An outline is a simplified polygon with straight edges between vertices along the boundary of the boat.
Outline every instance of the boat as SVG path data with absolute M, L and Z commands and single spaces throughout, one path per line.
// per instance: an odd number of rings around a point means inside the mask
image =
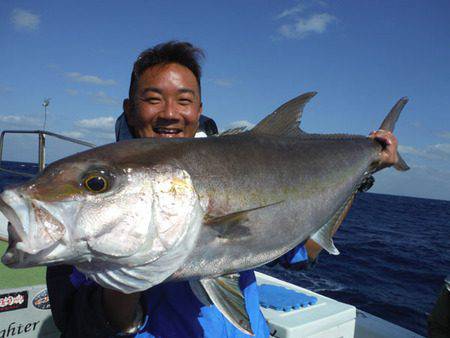
M 270 302 L 262 302 L 261 310 L 269 325 L 271 337 L 278 338 L 298 338 L 302 337 L 323 338 L 420 338 L 420 335 L 349 305 L 298 286 L 262 273 L 256 272 L 257 283 L 263 296 L 266 289 L 273 293 L 274 289 L 282 292 L 284 299 L 274 299 Z M 51 317 L 50 303 L 45 283 L 45 268 L 39 268 L 20 270 L 7 270 L 5 266 L 0 266 L 0 338 L 16 336 L 22 337 L 59 337 L 60 334 Z M 25 176 L 31 175 L 2 168 L 2 161 L 4 138 L 8 133 L 37 134 L 39 138 L 38 171 L 45 169 L 45 141 L 47 136 L 93 148 L 93 144 L 62 135 L 42 130 L 25 131 L 13 130 L 4 130 L 0 136 L 0 171 Z M 7 219 L 0 212 L 0 249 L 1 253 L 6 249 L 8 236 L 7 231 Z M 297 296 L 307 301 L 289 304 L 289 297 L 285 294 Z M 279 305 L 287 299 L 288 305 Z

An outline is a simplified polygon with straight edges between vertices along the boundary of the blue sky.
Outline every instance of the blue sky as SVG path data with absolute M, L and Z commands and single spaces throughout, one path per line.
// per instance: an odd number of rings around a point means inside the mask
M 367 134 L 378 126 L 397 98 L 408 96 L 410 100 L 397 125 L 396 133 L 401 144 L 400 151 L 412 168 L 407 174 L 386 170 L 378 175 L 374 192 L 444 199 L 450 199 L 450 1 L 249 1 L 129 1 L 0 1 L 0 128 L 36 129 L 43 127 L 43 98 L 51 97 L 46 129 L 66 134 L 99 144 L 113 141 L 113 126 L 115 118 L 121 113 L 121 101 L 127 94 L 132 64 L 140 51 L 157 43 L 172 39 L 187 40 L 203 48 L 206 54 L 203 70 L 203 100 L 205 113 L 215 119 L 222 130 L 240 121 L 256 123 L 281 104 L 302 92 L 319 91 L 305 110 L 302 125 L 306 131 L 327 133 L 340 132 Z M 36 159 L 34 138 L 17 136 L 6 139 L 4 159 L 29 161 Z M 78 149 L 49 140 L 48 160 L 52 160 Z

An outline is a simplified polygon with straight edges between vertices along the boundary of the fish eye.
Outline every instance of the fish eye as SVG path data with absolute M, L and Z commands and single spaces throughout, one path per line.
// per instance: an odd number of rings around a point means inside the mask
M 83 184 L 86 189 L 90 192 L 95 193 L 101 193 L 106 191 L 109 187 L 109 185 L 108 181 L 105 177 L 100 174 L 91 174 L 84 179 Z

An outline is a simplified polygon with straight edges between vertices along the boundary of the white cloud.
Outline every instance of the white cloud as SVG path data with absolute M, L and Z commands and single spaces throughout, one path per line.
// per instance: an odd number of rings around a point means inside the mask
M 75 89 L 73 89 L 69 88 L 65 90 L 66 93 L 71 96 L 75 96 L 78 95 L 79 91 Z
M 410 123 L 408 124 L 414 127 L 415 128 L 421 128 L 422 126 L 422 124 L 418 121 L 412 121 L 407 123 Z
M 67 74 L 66 72 L 66 76 L 72 80 L 77 82 L 94 84 L 99 85 L 115 85 L 116 83 L 117 82 L 111 79 L 103 79 L 95 75 L 84 75 L 77 72 L 68 72 Z
M 439 132 L 437 135 L 442 138 L 450 139 L 450 131 L 441 131 L 443 132 Z
M 450 160 L 450 144 L 436 144 L 431 146 L 430 145 L 431 152 L 436 156 L 443 159 Z
M 425 165 L 411 165 L 411 169 L 405 172 L 401 172 L 391 169 L 383 170 L 375 175 L 376 182 L 373 188 L 369 191 L 389 194 L 410 196 L 426 198 L 432 198 L 446 200 L 450 200 L 450 171 L 445 169 L 436 168 Z
M 109 130 L 111 131 L 101 132 L 95 135 L 96 139 L 95 137 L 94 143 L 98 145 L 104 144 L 107 143 L 111 143 L 115 141 L 115 134 L 113 130 Z
M 78 139 L 83 139 L 85 137 L 85 133 L 81 131 L 64 131 L 66 132 L 62 132 L 61 134 L 66 136 Z
M 318 14 L 314 14 L 307 18 L 300 18 L 296 19 L 294 23 L 282 25 L 278 30 L 278 33 L 282 36 L 289 39 L 299 39 L 304 38 L 311 34 L 320 34 L 325 32 L 329 25 L 337 20 L 334 16 L 327 13 L 322 13 Z
M 420 155 L 421 153 L 421 151 L 417 148 L 409 146 L 399 145 L 398 146 L 398 151 L 403 154 L 403 153 L 415 155 Z
M 90 119 L 83 119 L 75 122 L 75 126 L 91 130 L 95 130 L 108 131 L 114 132 L 115 120 L 117 120 L 113 117 L 109 116 L 107 117 L 101 117 Z
M 26 10 L 20 9 L 17 8 L 12 11 L 11 17 L 11 21 L 16 29 L 19 30 L 26 30 L 30 31 L 39 29 L 38 28 L 40 23 L 40 19 L 39 15 L 34 14 L 31 12 Z
M 54 71 L 60 71 L 61 67 L 59 65 L 52 63 L 51 64 L 47 64 L 46 68 Z
M 43 121 L 40 120 L 33 117 L 28 116 L 14 115 L 0 115 L 0 123 L 5 124 L 6 128 L 11 128 L 11 127 L 15 128 L 19 127 L 20 128 L 41 127 L 43 122 Z
M 278 15 L 277 14 L 276 19 L 280 19 L 294 15 L 298 14 L 304 11 L 306 6 L 305 5 L 304 3 L 300 3 L 295 6 L 285 10 Z
M 86 123 L 93 125 L 88 127 L 84 127 L 76 126 L 81 129 L 79 129 L 68 131 L 61 132 L 62 135 L 89 142 L 97 146 L 107 143 L 114 142 L 115 138 L 115 134 L 113 129 L 107 130 L 107 127 L 97 126 L 99 127 L 94 126 L 95 122 Z
M 0 84 L 0 94 L 4 94 L 9 93 L 13 91 L 11 87 L 4 85 Z
M 220 87 L 231 87 L 233 83 L 231 80 L 223 78 L 221 78 L 216 79 L 212 79 L 211 82 Z
M 246 128 L 247 130 L 251 129 L 256 125 L 246 120 L 237 120 L 239 121 L 235 121 L 231 123 L 230 123 L 227 129 L 242 128 Z
M 400 154 L 408 154 L 424 159 L 431 160 L 446 161 L 450 161 L 450 143 L 442 143 L 440 144 L 436 144 L 427 146 L 423 148 L 418 148 L 407 146 L 399 145 L 398 150 Z
M 92 95 L 92 96 L 95 102 L 98 103 L 113 106 L 121 106 L 122 102 L 122 101 L 116 98 L 112 97 L 108 95 L 104 92 L 103 91 L 99 91 L 93 94 Z

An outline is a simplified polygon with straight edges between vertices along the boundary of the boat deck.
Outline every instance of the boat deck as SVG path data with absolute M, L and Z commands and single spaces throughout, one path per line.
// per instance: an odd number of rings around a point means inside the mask
M 422 338 L 423 337 L 396 325 L 364 312 L 357 310 L 354 306 L 342 303 L 300 287 L 261 273 L 256 272 L 258 285 L 268 284 L 282 287 L 311 296 L 317 297 L 317 303 L 304 308 L 293 310 L 288 312 L 263 308 L 261 309 L 269 325 L 272 338 L 300 338 L 305 337 L 316 338 Z M 15 275 L 10 280 L 18 283 L 15 288 L 0 289 L 0 307 L 3 299 L 17 300 L 10 302 L 12 307 L 4 311 L 0 309 L 0 337 L 18 336 L 23 337 L 58 337 L 59 333 L 52 321 L 50 307 L 45 285 L 23 286 L 27 278 L 19 278 Z M 43 277 L 40 270 L 34 278 L 39 281 Z M 29 278 L 33 273 L 27 269 L 26 273 Z M 16 270 L 10 270 L 15 274 Z

